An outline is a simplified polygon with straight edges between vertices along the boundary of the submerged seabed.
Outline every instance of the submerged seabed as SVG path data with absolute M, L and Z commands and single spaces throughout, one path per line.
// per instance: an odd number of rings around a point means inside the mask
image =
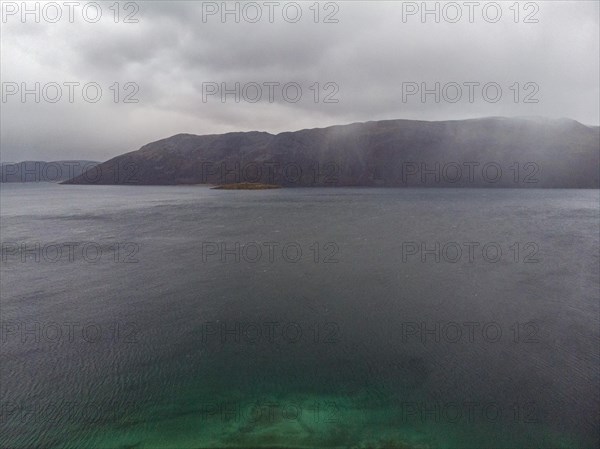
M 448 424 L 398 425 L 394 418 L 398 411 L 387 408 L 372 409 L 348 408 L 340 397 L 316 397 L 304 402 L 299 398 L 290 397 L 286 400 L 314 410 L 314 402 L 331 401 L 340 404 L 338 412 L 344 416 L 345 423 L 313 422 L 314 416 L 289 418 L 241 419 L 231 418 L 218 423 L 208 423 L 203 411 L 195 410 L 181 410 L 173 414 L 171 418 L 157 423 L 144 413 L 134 417 L 132 422 L 123 423 L 112 431 L 105 429 L 96 439 L 86 435 L 79 442 L 75 438 L 67 447 L 75 447 L 82 442 L 92 447 L 153 448 L 240 448 L 297 449 L 310 448 L 397 449 L 420 449 L 474 447 L 522 447 L 563 448 L 582 447 L 574 440 L 569 440 L 557 432 L 552 432 L 542 426 L 531 433 L 535 435 L 535 446 L 499 446 L 498 444 L 512 444 L 510 439 L 496 426 L 462 429 L 463 434 L 461 439 L 461 429 Z M 464 446 L 464 432 L 468 432 L 469 438 L 473 445 Z M 170 414 L 164 410 L 154 410 L 162 415 Z M 139 418 L 144 424 L 134 423 Z M 266 401 L 278 402 L 274 399 Z

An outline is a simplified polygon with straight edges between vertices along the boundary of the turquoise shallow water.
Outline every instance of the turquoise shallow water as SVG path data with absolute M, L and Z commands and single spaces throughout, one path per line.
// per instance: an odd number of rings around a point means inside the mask
M 1 448 L 41 448 L 316 448 L 597 448 L 599 441 L 598 302 L 599 292 L 598 191 L 566 190 L 362 189 L 288 189 L 248 192 L 211 190 L 204 187 L 97 187 L 39 185 L 2 186 L 0 223 L 3 248 L 1 271 Z M 73 259 L 52 260 L 56 243 L 64 249 L 73 242 Z M 22 262 L 21 244 L 34 249 Z

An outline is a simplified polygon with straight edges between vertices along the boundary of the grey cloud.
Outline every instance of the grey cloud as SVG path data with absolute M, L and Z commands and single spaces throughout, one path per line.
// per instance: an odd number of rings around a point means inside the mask
M 339 2 L 338 24 L 313 23 L 307 14 L 299 23 L 291 24 L 278 17 L 274 23 L 221 23 L 213 17 L 203 24 L 200 2 L 140 2 L 139 24 L 112 23 L 110 16 L 97 23 L 24 24 L 11 22 L 2 25 L 2 81 L 94 81 L 103 85 L 105 95 L 99 103 L 21 104 L 12 100 L 2 104 L 1 160 L 82 158 L 104 160 L 157 139 L 181 132 L 201 134 L 253 129 L 273 132 L 359 121 L 395 118 L 434 120 L 492 116 L 546 115 L 552 117 L 569 117 L 594 126 L 599 122 L 598 94 L 599 40 L 598 6 L 597 2 L 539 2 L 539 24 L 513 23 L 510 17 L 492 25 L 479 18 L 473 23 L 420 23 L 418 19 L 402 22 L 400 2 Z M 426 82 L 431 87 L 436 80 L 442 83 L 474 81 L 482 83 L 493 81 L 503 86 L 503 99 L 497 103 L 462 101 L 454 104 L 445 101 L 421 103 L 416 95 L 403 103 L 402 82 Z M 202 103 L 202 85 L 206 82 L 246 83 L 251 82 L 299 82 L 304 90 L 301 101 L 291 104 L 278 96 L 273 103 L 221 102 L 218 97 Z M 139 85 L 138 104 L 113 103 L 109 85 L 132 81 Z M 339 87 L 338 104 L 314 103 L 309 85 L 334 81 Z M 510 86 L 514 83 L 534 82 L 539 86 L 538 103 L 513 102 Z M 311 3 L 302 3 L 306 15 Z

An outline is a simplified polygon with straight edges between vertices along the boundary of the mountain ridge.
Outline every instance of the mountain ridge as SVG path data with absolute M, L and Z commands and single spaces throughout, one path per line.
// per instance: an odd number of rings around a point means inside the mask
M 234 132 L 203 135 L 181 133 L 143 145 L 137 150 L 123 154 L 98 165 L 95 176 L 86 173 L 64 182 L 68 184 L 129 184 L 152 185 L 201 184 L 226 184 L 234 182 L 254 182 L 287 186 L 492 187 L 550 187 L 599 188 L 600 128 L 587 126 L 570 119 L 552 119 L 540 117 L 486 117 L 463 120 L 431 121 L 401 119 L 361 122 L 273 134 L 263 131 Z

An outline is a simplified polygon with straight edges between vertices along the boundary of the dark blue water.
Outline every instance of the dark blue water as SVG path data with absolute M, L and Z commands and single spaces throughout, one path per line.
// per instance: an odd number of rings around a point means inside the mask
M 257 191 L 227 191 L 196 187 L 115 187 L 26 184 L 1 186 L 1 417 L 0 448 L 215 448 L 219 447 L 356 448 L 597 448 L 599 443 L 599 191 L 587 190 L 368 189 L 288 189 Z

